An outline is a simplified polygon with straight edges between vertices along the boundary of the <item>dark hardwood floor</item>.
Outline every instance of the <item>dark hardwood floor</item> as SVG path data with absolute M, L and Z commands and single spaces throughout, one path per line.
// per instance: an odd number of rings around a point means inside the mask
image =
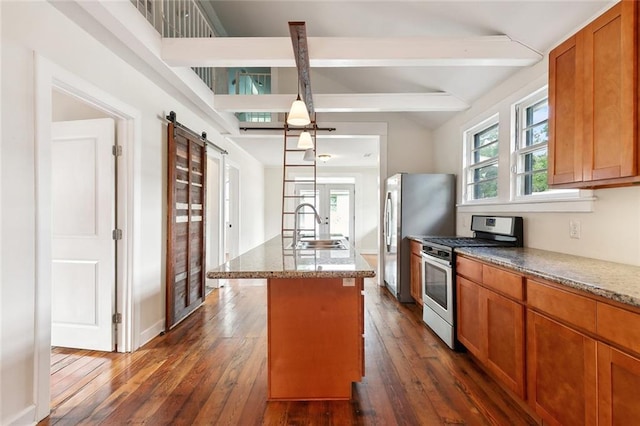
M 365 331 L 366 375 L 362 381 L 353 385 L 353 399 L 349 401 L 313 402 L 267 402 L 266 351 L 266 280 L 238 280 L 210 293 L 204 305 L 175 329 L 130 354 L 107 353 L 55 348 L 52 352 L 51 386 L 52 392 L 51 415 L 41 425 L 147 424 L 152 425 L 363 425 L 437 425 L 441 424 L 498 425 L 538 424 L 465 354 L 452 352 L 422 323 L 421 312 L 417 306 L 400 304 L 385 290 L 370 279 L 365 285 Z

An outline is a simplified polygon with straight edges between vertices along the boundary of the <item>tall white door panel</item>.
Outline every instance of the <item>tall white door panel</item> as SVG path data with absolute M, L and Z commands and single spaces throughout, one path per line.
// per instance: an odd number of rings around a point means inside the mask
M 57 346 L 96 350 L 113 351 L 115 342 L 112 321 L 116 296 L 115 243 L 112 233 L 115 227 L 115 158 L 111 151 L 115 141 L 115 124 L 113 119 L 102 119 L 60 122 L 53 123 L 52 152 L 52 345 Z

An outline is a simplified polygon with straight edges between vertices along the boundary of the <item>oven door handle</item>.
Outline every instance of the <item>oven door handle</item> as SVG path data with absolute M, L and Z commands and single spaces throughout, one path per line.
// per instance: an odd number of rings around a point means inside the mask
M 422 255 L 423 260 L 428 263 L 436 265 L 444 266 L 450 268 L 451 268 L 451 262 L 443 260 L 433 256 L 427 254 L 423 252 Z

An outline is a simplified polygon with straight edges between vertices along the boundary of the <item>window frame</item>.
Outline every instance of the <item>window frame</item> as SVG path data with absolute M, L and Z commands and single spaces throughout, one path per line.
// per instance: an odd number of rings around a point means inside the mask
M 548 106 L 548 86 L 546 85 L 528 94 L 512 105 L 512 130 L 513 134 L 510 153 L 510 202 L 538 202 L 550 201 L 560 199 L 570 199 L 581 198 L 580 190 L 576 189 L 553 189 L 549 188 L 543 192 L 527 194 L 523 194 L 519 182 L 519 176 L 523 176 L 529 173 L 524 172 L 518 172 L 519 163 L 521 158 L 528 154 L 539 150 L 542 148 L 547 148 L 547 159 L 549 155 L 548 145 L 549 139 L 544 143 L 539 143 L 528 146 L 521 146 L 526 130 L 541 123 L 537 123 L 532 126 L 526 126 L 526 115 L 525 111 L 543 101 L 546 100 Z M 549 119 L 547 115 L 547 124 Z M 533 176 L 533 172 L 529 174 Z
M 500 127 L 499 114 L 496 113 L 488 118 L 476 124 L 464 131 L 464 152 L 465 150 L 463 169 L 463 204 L 469 204 L 493 202 L 499 199 L 500 193 L 499 177 L 500 151 Z M 484 167 L 495 165 L 498 171 L 495 178 L 496 186 L 496 195 L 493 197 L 477 198 L 473 197 L 475 193 L 474 189 L 478 183 L 487 182 L 491 180 L 482 180 L 476 181 L 474 175 L 475 171 Z M 476 136 L 495 127 L 498 129 L 498 136 L 496 141 L 478 148 L 475 147 Z M 497 151 L 496 156 L 488 159 L 475 162 L 473 159 L 474 153 L 483 148 L 496 143 Z

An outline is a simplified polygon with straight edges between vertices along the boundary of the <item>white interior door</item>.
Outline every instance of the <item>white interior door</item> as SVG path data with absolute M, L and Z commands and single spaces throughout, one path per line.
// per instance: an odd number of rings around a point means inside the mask
M 111 154 L 114 143 L 115 124 L 112 118 L 53 123 L 52 130 L 52 293 L 52 345 L 66 347 L 107 351 L 115 349 L 112 320 L 115 303 L 115 252 L 116 248 L 112 233 L 115 226 L 115 157 Z

